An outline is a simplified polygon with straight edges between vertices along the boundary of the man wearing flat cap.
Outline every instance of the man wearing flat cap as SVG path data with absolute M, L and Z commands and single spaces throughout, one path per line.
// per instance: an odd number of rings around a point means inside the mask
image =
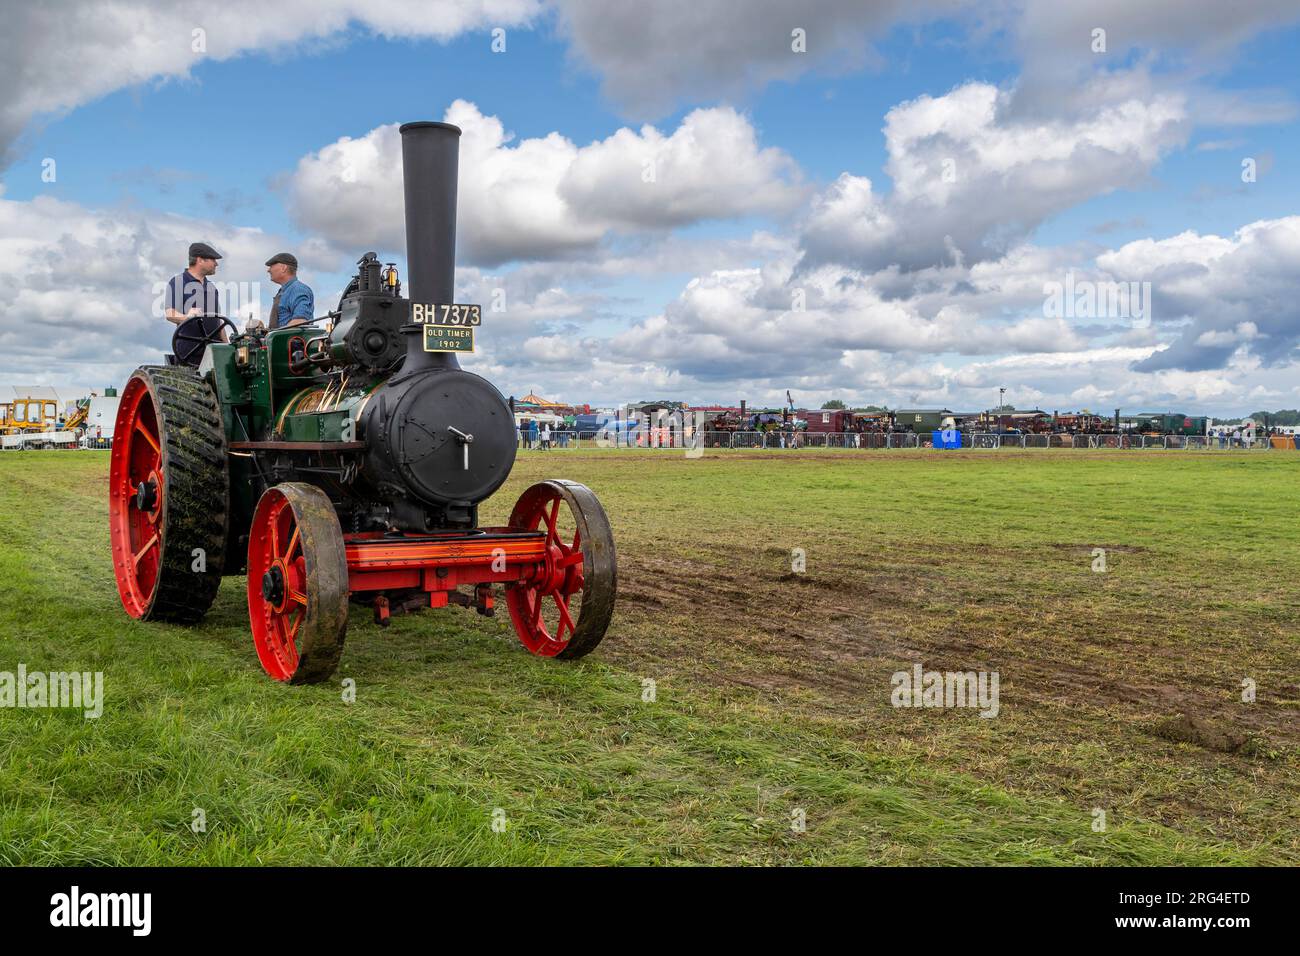
M 314 316 L 314 295 L 310 287 L 297 278 L 298 261 L 291 253 L 283 252 L 273 256 L 265 263 L 270 279 L 280 287 L 273 300 L 268 317 L 268 328 L 273 329 L 303 324 L 312 320 Z
M 168 320 L 178 325 L 191 316 L 201 314 L 220 314 L 219 293 L 214 283 L 209 283 L 207 278 L 217 272 L 217 261 L 223 257 L 207 243 L 195 242 L 190 245 L 188 251 L 188 268 L 170 281 L 167 289 L 165 301 L 165 315 Z

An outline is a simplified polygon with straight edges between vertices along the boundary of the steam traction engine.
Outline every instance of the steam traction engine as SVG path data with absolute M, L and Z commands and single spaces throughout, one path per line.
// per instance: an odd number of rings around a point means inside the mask
M 401 127 L 410 296 L 403 298 L 397 271 L 368 252 L 325 329 L 309 325 L 240 332 L 223 316 L 197 317 L 178 328 L 169 365 L 138 368 L 123 389 L 110 461 L 110 523 L 115 575 L 124 609 L 134 618 L 195 623 L 213 603 L 222 576 L 247 572 L 247 597 L 254 642 L 262 666 L 274 679 L 296 683 L 322 682 L 334 671 L 342 650 L 350 602 L 368 605 L 381 625 L 400 612 L 457 603 L 491 616 L 499 584 L 518 637 L 533 654 L 564 658 L 583 657 L 600 642 L 611 620 L 616 592 L 616 555 L 608 518 L 592 491 L 579 483 L 560 480 L 539 482 L 523 492 L 504 527 L 478 527 L 478 506 L 507 480 L 517 451 L 512 410 L 492 383 L 459 367 L 455 352 L 471 350 L 482 319 L 479 306 L 455 303 L 453 287 L 459 128 L 423 121 Z

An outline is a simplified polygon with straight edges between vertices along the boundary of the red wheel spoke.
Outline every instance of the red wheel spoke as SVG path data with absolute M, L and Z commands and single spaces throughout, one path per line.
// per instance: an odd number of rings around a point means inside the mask
M 288 594 L 290 600 L 304 607 L 305 608 L 307 604 L 307 599 L 306 595 L 292 589 L 289 589 Z
M 581 542 L 581 530 L 580 528 L 575 531 L 573 542 L 571 546 L 571 550 L 578 550 Z
M 579 564 L 583 562 L 583 556 L 582 552 L 578 550 L 574 550 L 559 560 L 557 563 L 559 567 L 564 568 Z
M 535 629 L 541 626 L 542 614 L 542 593 L 538 590 L 534 590 L 532 593 L 534 597 L 534 604 L 532 610 L 532 625 Z
M 275 638 L 273 649 L 276 655 L 291 674 L 297 667 L 298 657 L 294 640 L 302 619 L 302 615 L 296 624 L 291 627 L 289 615 L 276 615 L 272 620 L 272 632 Z
M 272 615 L 269 621 L 270 645 L 272 651 L 282 664 L 288 664 L 288 655 L 286 650 L 285 625 L 283 617 L 278 615 Z
M 141 420 L 137 418 L 135 422 L 135 431 L 142 435 L 153 449 L 156 454 L 161 455 L 161 450 L 158 442 L 145 426 Z
M 559 544 L 559 536 L 557 526 L 557 520 L 560 503 L 560 498 L 553 499 L 552 507 L 549 514 L 544 515 L 548 529 L 548 540 Z
M 270 535 L 271 554 L 274 556 L 280 556 L 279 545 L 279 532 L 278 528 L 279 524 L 280 508 L 277 508 L 267 523 L 269 527 Z
M 559 611 L 560 621 L 556 636 L 557 641 L 563 640 L 564 633 L 566 626 L 571 634 L 575 631 L 574 624 L 568 610 L 567 599 L 558 593 L 554 597 Z
M 292 535 L 286 550 L 283 556 L 286 560 L 292 557 L 295 550 L 301 543 L 299 529 L 295 523 Z
M 134 564 L 138 567 L 144 556 L 160 541 L 156 532 L 151 539 L 144 546 L 139 552 L 134 555 Z

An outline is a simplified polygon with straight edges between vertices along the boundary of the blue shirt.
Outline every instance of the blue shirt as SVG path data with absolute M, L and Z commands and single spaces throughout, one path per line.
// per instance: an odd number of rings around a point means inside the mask
M 294 277 L 280 288 L 278 314 L 272 317 L 270 328 L 281 328 L 294 319 L 311 320 L 314 316 L 314 294 L 306 284 Z
M 205 279 L 196 279 L 187 269 L 169 281 L 166 296 L 165 307 L 187 316 L 191 309 L 196 309 L 201 313 L 220 314 L 219 294 L 215 284 L 210 283 Z

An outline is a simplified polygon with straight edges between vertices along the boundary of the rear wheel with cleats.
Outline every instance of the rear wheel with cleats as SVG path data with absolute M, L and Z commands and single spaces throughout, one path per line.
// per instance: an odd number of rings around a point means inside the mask
M 132 618 L 193 623 L 204 617 L 217 595 L 224 563 L 229 505 L 227 446 L 216 396 L 205 380 L 186 367 L 139 367 L 126 384 L 119 405 L 110 460 L 109 491 L 110 534 L 115 577 L 123 607 Z

